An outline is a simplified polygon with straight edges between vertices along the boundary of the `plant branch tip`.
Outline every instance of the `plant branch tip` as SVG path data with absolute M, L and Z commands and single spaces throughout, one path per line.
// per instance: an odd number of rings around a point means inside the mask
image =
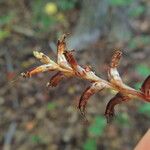
M 126 102 L 132 99 L 133 99 L 133 97 L 137 98 L 141 100 L 150 102 L 150 74 L 143 83 L 140 91 L 134 89 L 125 84 L 122 80 L 117 69 L 119 65 L 120 60 L 122 56 L 122 51 L 118 50 L 115 50 L 112 57 L 110 61 L 110 64 L 108 68 L 108 76 L 109 80 L 105 80 L 100 77 L 97 76 L 94 71 L 92 71 L 90 66 L 86 65 L 85 67 L 81 67 L 78 63 L 73 54 L 74 50 L 68 51 L 65 40 L 67 34 L 64 34 L 57 43 L 57 62 L 55 62 L 48 57 L 48 56 L 41 52 L 37 51 L 33 51 L 33 55 L 44 64 L 24 73 L 20 73 L 23 78 L 28 78 L 40 73 L 45 72 L 49 72 L 56 71 L 55 75 L 51 77 L 50 81 L 45 85 L 48 87 L 56 87 L 64 78 L 66 79 L 70 79 L 71 77 L 76 78 L 80 78 L 84 80 L 90 81 L 91 85 L 90 87 L 86 88 L 86 89 L 81 96 L 79 100 L 78 108 L 80 112 L 81 115 L 85 117 L 85 111 L 87 103 L 92 95 L 96 94 L 104 89 L 110 89 L 116 91 L 117 94 L 109 101 L 106 107 L 105 114 L 105 116 L 108 121 L 112 119 L 114 117 L 115 111 L 115 106 L 125 101 Z

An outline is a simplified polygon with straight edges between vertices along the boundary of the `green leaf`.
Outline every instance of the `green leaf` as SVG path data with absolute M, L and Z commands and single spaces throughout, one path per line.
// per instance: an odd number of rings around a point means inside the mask
M 134 39 L 130 41 L 128 45 L 129 48 L 131 49 L 135 49 L 136 48 L 138 44 L 137 45 L 136 39 L 135 41 Z
M 102 116 L 98 116 L 94 118 L 96 119 L 94 121 L 88 129 L 89 133 L 92 135 L 97 136 L 101 136 L 103 134 L 106 124 L 106 119 Z
M 128 46 L 130 49 L 134 49 L 138 47 L 142 47 L 141 46 L 143 47 L 147 45 L 149 45 L 150 41 L 150 36 L 148 35 L 141 35 L 143 36 L 138 36 L 133 38 L 129 43 Z
M 142 84 L 141 82 L 138 82 L 134 84 L 134 88 L 137 90 L 141 88 Z
M 8 14 L 0 17 L 0 25 L 5 25 L 10 23 L 14 17 L 14 16 L 13 12 L 12 14 Z
M 150 116 L 150 104 L 146 103 L 142 105 L 138 108 L 138 111 L 143 114 L 145 114 L 149 116 Z
M 131 4 L 133 0 L 108 0 L 108 3 L 112 6 L 125 6 Z
M 149 44 L 150 42 L 150 36 L 148 35 L 144 35 L 139 37 L 139 41 L 140 41 L 145 45 Z
M 144 77 L 148 76 L 150 73 L 150 69 L 147 65 L 143 64 L 138 65 L 136 66 L 136 70 L 138 73 L 140 75 Z
M 69 10 L 74 8 L 76 3 L 76 0 L 58 0 L 57 3 L 58 6 L 60 10 L 65 11 Z
M 31 141 L 34 143 L 40 143 L 42 141 L 41 137 L 40 137 L 37 135 L 32 135 L 31 137 Z
M 5 30 L 1 30 L 0 28 L 0 41 L 5 39 L 6 38 L 10 36 L 10 32 Z
M 43 0 L 37 0 L 34 2 L 33 0 L 32 5 L 32 12 L 33 12 L 32 16 L 33 14 L 32 19 L 33 17 L 32 21 L 33 25 L 37 27 L 38 25 L 39 29 L 40 30 L 42 31 L 40 32 L 45 32 L 49 31 L 49 27 L 53 25 L 55 22 L 56 24 L 56 20 L 54 16 L 50 16 L 45 13 L 44 9 L 46 2 L 45 0 L 41 1 Z
M 47 29 L 49 26 L 53 25 L 56 21 L 54 17 L 46 15 L 43 15 L 40 21 L 42 23 L 43 27 Z
M 116 122 L 122 126 L 126 126 L 129 125 L 129 116 L 125 113 L 123 113 L 116 116 Z
M 145 10 L 145 6 L 140 5 L 136 7 L 131 9 L 131 11 L 130 9 L 128 13 L 130 17 L 138 17 L 143 14 Z
M 83 145 L 83 150 L 97 150 L 97 147 L 96 140 L 91 138 L 88 138 Z
M 44 8 L 45 2 L 44 0 L 43 1 L 41 0 L 35 0 L 37 1 L 33 1 L 31 2 L 32 8 L 31 6 L 34 17 L 39 18 L 41 15 L 42 9 Z
M 49 102 L 47 106 L 48 111 L 49 110 L 52 110 L 56 108 L 57 104 L 53 102 Z

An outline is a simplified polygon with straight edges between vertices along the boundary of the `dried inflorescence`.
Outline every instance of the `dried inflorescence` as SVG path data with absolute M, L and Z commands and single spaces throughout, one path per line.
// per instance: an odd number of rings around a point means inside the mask
M 73 53 L 74 50 L 68 51 L 65 40 L 66 36 L 64 34 L 60 40 L 58 40 L 57 47 L 57 62 L 52 61 L 50 58 L 41 52 L 35 51 L 33 53 L 36 58 L 40 60 L 43 64 L 43 65 L 21 74 L 23 77 L 27 78 L 31 77 L 36 74 L 47 71 L 57 71 L 57 72 L 50 80 L 47 84 L 47 86 L 55 87 L 56 86 L 65 78 L 75 77 L 90 81 L 92 85 L 88 87 L 83 93 L 79 101 L 78 107 L 80 111 L 83 115 L 85 115 L 85 111 L 86 105 L 90 97 L 96 93 L 99 92 L 104 89 L 108 88 L 117 91 L 117 93 L 108 103 L 106 107 L 105 115 L 108 121 L 113 117 L 115 113 L 114 110 L 115 106 L 125 101 L 128 101 L 134 98 L 139 98 L 145 101 L 150 102 L 150 76 L 147 77 L 142 86 L 140 91 L 138 91 L 124 84 L 117 70 L 118 65 L 122 55 L 122 52 L 119 50 L 115 50 L 115 51 L 112 57 L 108 70 L 108 81 L 104 80 L 96 75 L 95 74 L 89 66 L 82 67 L 78 64 L 76 59 L 74 58 Z

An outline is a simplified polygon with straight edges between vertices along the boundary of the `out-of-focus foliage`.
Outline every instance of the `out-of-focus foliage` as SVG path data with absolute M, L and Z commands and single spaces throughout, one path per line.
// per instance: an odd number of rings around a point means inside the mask
M 78 0 L 56 0 L 56 2 L 60 10 L 65 11 L 69 10 L 74 8 L 77 1 Z
M 150 117 L 150 104 L 146 103 L 144 104 L 139 106 L 138 110 L 139 112 L 140 113 Z
M 95 117 L 94 121 L 90 126 L 88 129 L 89 133 L 93 136 L 97 136 L 95 137 L 100 136 L 103 134 L 106 124 L 106 119 L 102 116 L 98 116 L 96 117 Z
M 65 0 L 57 0 L 52 2 L 47 0 L 42 0 L 44 1 L 38 0 L 32 2 L 33 21 L 33 23 L 36 27 L 38 24 L 39 29 L 43 32 L 47 32 L 51 27 L 59 22 L 60 22 L 65 25 L 67 24 L 67 21 L 64 14 L 65 12 L 66 11 L 67 11 L 74 8 L 76 3 L 76 0 L 69 0 L 71 1 Z
M 137 82 L 134 84 L 134 88 L 138 90 L 141 88 L 142 83 L 141 82 Z
M 96 139 L 101 136 L 103 135 L 105 127 L 106 127 L 106 119 L 102 116 L 96 116 L 94 119 L 93 123 L 88 127 L 88 131 L 89 137 L 88 137 L 83 145 L 83 149 L 86 150 L 97 150 L 97 144 Z
M 116 117 L 116 122 L 118 125 L 125 126 L 129 126 L 130 122 L 129 119 L 129 115 L 128 117 L 127 113 L 120 113 L 122 114 L 118 114 Z
M 128 46 L 130 49 L 141 48 L 139 47 L 147 46 L 150 42 L 150 36 L 148 35 L 142 35 L 140 36 L 135 37 L 129 42 Z
M 0 41 L 5 39 L 6 38 L 10 36 L 10 32 L 6 30 L 0 30 Z
M 130 5 L 131 4 L 133 0 L 108 0 L 109 4 L 113 6 L 121 6 Z
M 94 138 L 88 138 L 85 142 L 83 146 L 83 150 L 97 150 L 97 148 L 96 139 Z
M 31 141 L 34 143 L 41 143 L 42 139 L 40 136 L 36 135 L 32 135 L 31 137 Z
M 148 76 L 150 72 L 150 68 L 145 64 L 137 64 L 135 67 L 136 72 L 142 77 L 144 78 Z M 134 85 L 134 86 L 136 89 L 140 89 L 142 84 L 142 82 L 136 82 Z
M 47 109 L 50 110 L 52 110 L 56 108 L 57 104 L 54 102 L 49 102 L 47 105 Z
M 34 1 L 32 4 L 33 19 L 33 23 L 36 27 L 38 24 L 38 26 L 41 31 L 45 31 L 45 32 L 50 29 L 48 28 L 55 23 L 56 23 L 56 20 L 54 16 L 53 15 L 54 11 L 57 12 L 57 6 L 55 3 L 46 3 L 46 1 L 36 0 L 38 1 Z M 49 14 L 50 12 L 52 13 L 50 14 Z M 55 6 L 56 8 L 53 7 Z M 56 10 L 54 10 L 55 8 Z M 53 11 L 53 14 L 52 12 Z
M 148 76 L 150 72 L 150 68 L 145 64 L 139 64 L 136 66 L 136 70 L 140 76 L 141 75 L 143 77 L 147 77 Z
M 140 5 L 138 6 L 137 6 L 129 10 L 128 15 L 131 17 L 138 17 L 143 14 L 145 10 L 145 6 Z
M 58 26 L 68 27 L 68 22 L 66 14 L 66 12 L 71 10 L 74 9 L 77 2 L 77 0 L 58 0 L 54 1 L 48 0 L 37 0 L 35 1 L 28 1 L 26 6 L 25 2 L 20 2 L 15 1 L 14 4 L 10 2 L 7 4 L 11 6 L 21 4 L 17 7 L 22 9 L 22 7 L 26 9 L 24 10 L 17 9 L 15 10 L 12 6 L 12 10 L 8 9 L 8 12 L 7 12 L 0 16 L 0 41 L 2 41 L 9 37 L 14 32 L 20 33 L 26 36 L 29 36 L 43 38 L 49 34 L 51 30 L 55 30 Z M 21 13 L 23 13 L 27 16 L 23 18 L 23 19 L 19 17 Z
M 13 19 L 15 15 L 12 13 L 13 14 L 9 14 L 0 16 L 0 41 L 4 40 L 10 36 L 11 34 L 10 30 Z
M 0 17 L 0 26 L 5 25 L 6 25 L 10 24 L 13 19 L 15 16 L 15 14 L 6 14 L 8 15 L 4 15 Z

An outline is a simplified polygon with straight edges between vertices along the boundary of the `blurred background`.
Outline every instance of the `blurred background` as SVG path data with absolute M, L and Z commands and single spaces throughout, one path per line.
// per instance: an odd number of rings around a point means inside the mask
M 69 33 L 67 40 L 69 49 L 76 49 L 76 57 L 80 65 L 91 65 L 96 74 L 102 78 L 107 79 L 107 67 L 114 49 L 121 49 L 123 52 L 123 57 L 120 64 L 119 71 L 124 82 L 134 88 L 139 90 L 143 81 L 150 73 L 150 0 L 52 0 L 0 0 L 0 150 L 25 150 L 34 148 L 37 150 L 132 150 L 150 126 L 150 104 L 143 102 L 138 99 L 133 100 L 127 103 L 117 106 L 116 111 L 116 115 L 112 123 L 107 124 L 103 114 L 107 103 L 114 94 L 110 91 L 104 91 L 92 97 L 89 102 L 87 108 L 87 117 L 90 124 L 85 124 L 84 120 L 77 110 L 77 106 L 80 95 L 90 83 L 76 79 L 65 80 L 57 88 L 46 88 L 46 84 L 52 75 L 48 73 L 42 73 L 30 79 L 25 79 L 17 78 L 21 73 L 40 64 L 32 55 L 33 50 L 40 50 L 56 61 L 56 47 L 57 39 L 64 33 Z

